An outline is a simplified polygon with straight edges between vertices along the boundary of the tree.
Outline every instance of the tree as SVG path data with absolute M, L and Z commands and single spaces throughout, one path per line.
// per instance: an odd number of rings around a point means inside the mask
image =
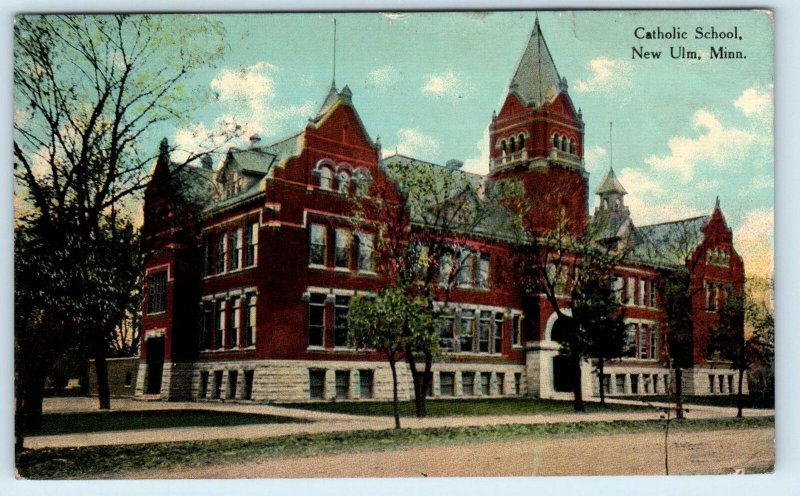
M 141 143 L 162 123 L 184 119 L 204 101 L 202 92 L 185 86 L 189 73 L 214 62 L 222 52 L 220 24 L 199 18 L 138 15 L 63 15 L 55 16 L 18 16 L 15 23 L 14 72 L 15 93 L 14 144 L 15 191 L 25 206 L 16 213 L 23 230 L 16 238 L 22 244 L 15 260 L 21 273 L 37 270 L 21 258 L 34 251 L 40 269 L 35 285 L 21 284 L 18 303 L 37 309 L 18 323 L 18 398 L 25 406 L 20 412 L 33 427 L 40 422 L 44 377 L 39 371 L 48 371 L 60 349 L 71 339 L 78 339 L 99 361 L 97 367 L 101 409 L 110 407 L 102 361 L 107 353 L 109 334 L 117 329 L 129 305 L 120 302 L 120 295 L 108 282 L 128 287 L 126 270 L 116 271 L 128 263 L 120 258 L 135 252 L 127 248 L 123 256 L 114 247 L 135 237 L 122 219 L 121 211 L 148 183 L 148 166 L 154 158 Z M 45 273 L 41 268 L 51 265 L 40 257 L 60 261 L 60 265 Z M 53 253 L 40 253 L 41 246 L 48 246 Z M 30 343 L 37 343 L 46 349 L 32 349 Z M 103 318 L 94 321 L 98 308 Z M 199 156 L 190 154 L 186 164 Z
M 395 288 L 402 290 L 409 301 L 426 301 L 426 307 L 417 309 L 425 312 L 427 327 L 418 331 L 412 339 L 405 339 L 403 346 L 404 356 L 409 366 L 413 382 L 416 416 L 426 416 L 426 396 L 431 384 L 433 359 L 437 355 L 439 327 L 438 316 L 449 303 L 452 290 L 460 277 L 473 267 L 475 252 L 500 236 L 513 237 L 503 233 L 513 232 L 519 218 L 504 205 L 519 200 L 521 190 L 513 180 L 493 181 L 458 170 L 461 163 L 451 163 L 445 167 L 398 157 L 397 161 L 382 166 L 390 181 L 372 181 L 367 195 L 356 195 L 353 199 L 353 222 L 357 230 L 376 230 L 378 234 L 374 248 L 374 254 L 377 271 L 386 277 Z M 443 259 L 450 261 L 445 267 L 442 263 Z
M 761 358 L 751 367 L 748 377 L 750 395 L 758 394 L 761 400 L 774 401 L 775 388 L 774 381 L 774 279 L 762 277 L 750 277 L 745 282 L 745 332 L 758 338 L 763 352 Z
M 682 405 L 682 375 L 683 369 L 693 368 L 694 362 L 693 356 L 694 342 L 693 336 L 694 330 L 692 315 L 692 306 L 691 277 L 688 271 L 680 269 L 665 276 L 663 299 L 669 332 L 667 341 L 666 358 L 668 367 L 672 370 L 674 387 L 670 389 L 675 398 L 676 419 L 683 419 L 685 414 Z
M 755 314 L 759 309 L 752 309 L 748 311 L 748 307 L 759 304 L 742 296 L 733 296 L 728 298 L 720 310 L 718 323 L 713 332 L 710 353 L 730 362 L 730 367 L 738 372 L 737 407 L 737 417 L 742 417 L 743 401 L 743 386 L 744 374 L 753 364 L 769 360 L 772 354 L 773 341 L 770 336 L 774 333 L 774 325 L 769 322 L 771 316 L 766 318 L 761 324 L 756 326 L 755 331 L 752 335 L 747 336 L 744 329 L 746 313 Z
M 400 428 L 398 400 L 398 382 L 396 364 L 406 350 L 433 349 L 436 337 L 431 335 L 429 330 L 433 327 L 427 301 L 421 297 L 409 298 L 406 289 L 398 286 L 393 286 L 379 292 L 376 296 L 357 296 L 352 299 L 348 316 L 350 331 L 350 341 L 354 348 L 375 350 L 384 354 L 389 362 L 393 381 L 393 410 L 395 421 L 395 428 Z

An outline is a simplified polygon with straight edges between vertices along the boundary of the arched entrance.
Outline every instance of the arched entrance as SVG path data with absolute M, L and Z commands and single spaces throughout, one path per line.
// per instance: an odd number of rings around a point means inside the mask
M 569 392 L 573 391 L 573 381 L 572 360 L 568 357 L 559 354 L 552 358 L 553 384 L 554 391 L 559 392 Z M 561 342 L 565 340 L 569 331 L 570 325 L 568 321 L 569 317 L 560 317 L 554 322 L 551 334 L 551 340 L 555 342 Z

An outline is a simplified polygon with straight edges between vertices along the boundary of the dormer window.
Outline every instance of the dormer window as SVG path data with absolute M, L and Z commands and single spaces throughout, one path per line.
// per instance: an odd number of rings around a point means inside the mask
M 319 188 L 323 190 L 332 190 L 332 178 L 333 174 L 331 169 L 327 167 L 323 166 L 319 170 Z
M 340 171 L 337 177 L 338 181 L 338 192 L 345 195 L 349 194 L 350 188 L 350 175 L 345 171 Z

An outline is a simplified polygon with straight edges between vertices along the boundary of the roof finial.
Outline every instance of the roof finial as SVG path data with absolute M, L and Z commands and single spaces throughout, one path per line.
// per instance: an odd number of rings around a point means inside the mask
M 715 209 L 715 210 L 719 210 L 720 208 L 720 199 L 718 195 L 716 196 Z
M 610 140 L 609 146 L 610 166 L 610 170 L 613 174 L 613 121 L 610 122 L 609 133 L 609 142 Z
M 336 19 L 334 16 L 333 21 L 334 26 L 333 49 L 333 70 L 332 85 L 335 86 L 336 64 L 336 48 L 337 28 Z

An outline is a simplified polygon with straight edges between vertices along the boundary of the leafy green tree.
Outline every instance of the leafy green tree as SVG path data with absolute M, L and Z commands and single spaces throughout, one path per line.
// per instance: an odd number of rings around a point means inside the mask
M 19 197 L 16 263 L 18 275 L 40 272 L 18 286 L 17 304 L 34 310 L 17 323 L 18 398 L 23 402 L 19 412 L 31 426 L 40 423 L 44 377 L 40 372 L 49 370 L 60 350 L 74 338 L 98 360 L 99 407 L 110 408 L 103 363 L 111 332 L 118 327 L 129 305 L 119 299 L 135 298 L 134 293 L 119 294 L 113 284 L 125 292 L 136 279 L 126 258 L 137 254 L 134 230 L 126 226 L 119 212 L 128 207 L 148 182 L 148 167 L 155 157 L 143 143 L 159 124 L 184 120 L 195 107 L 206 104 L 203 91 L 185 85 L 190 73 L 217 60 L 223 49 L 221 25 L 197 17 L 121 15 L 33 15 L 16 17 L 14 35 L 14 162 L 15 194 Z M 190 153 L 187 163 L 198 156 Z
M 683 370 L 692 368 L 694 364 L 694 339 L 693 335 L 694 329 L 692 315 L 692 292 L 690 288 L 690 273 L 685 270 L 678 270 L 665 275 L 663 298 L 665 312 L 667 317 L 668 333 L 666 359 L 669 367 L 672 371 L 674 384 L 672 392 L 675 398 L 676 419 L 684 419 L 684 413 L 682 402 L 682 374 Z
M 425 349 L 434 352 L 436 344 L 436 334 L 430 332 L 435 326 L 430 314 L 427 301 L 423 298 L 409 298 L 406 289 L 398 286 L 393 286 L 381 291 L 376 296 L 357 296 L 352 299 L 349 312 L 350 342 L 355 348 L 375 350 L 385 355 L 389 363 L 392 374 L 393 386 L 393 410 L 395 421 L 395 428 L 400 428 L 400 421 L 398 403 L 398 382 L 396 364 L 408 350 Z

